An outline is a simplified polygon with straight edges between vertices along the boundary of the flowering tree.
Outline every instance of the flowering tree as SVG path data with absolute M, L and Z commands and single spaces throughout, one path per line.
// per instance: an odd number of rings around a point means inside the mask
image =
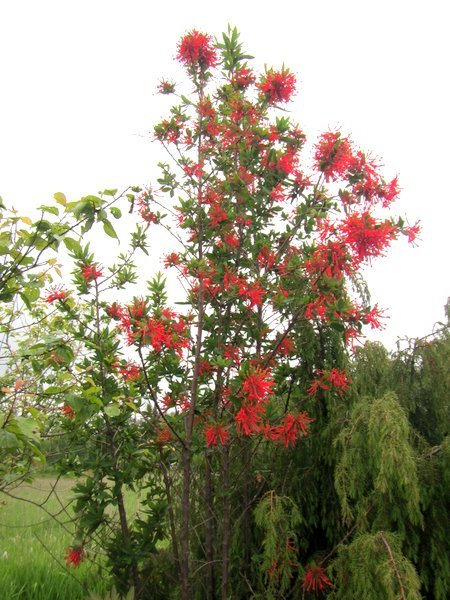
M 382 215 L 399 194 L 397 178 L 386 182 L 377 163 L 338 131 L 326 132 L 315 142 L 310 162 L 301 155 L 307 137 L 285 110 L 296 89 L 296 76 L 286 68 L 268 69 L 261 75 L 253 72 L 234 28 L 218 42 L 193 29 L 178 44 L 177 59 L 185 68 L 191 89 L 188 95 L 178 94 L 174 82 L 162 80 L 159 92 L 177 97 L 169 117 L 155 126 L 155 136 L 168 153 L 168 162 L 162 163 L 158 189 L 131 189 L 126 200 L 140 221 L 131 237 L 130 249 L 106 268 L 80 237 L 69 243 L 74 264 L 72 286 L 49 290 L 45 302 L 54 313 L 60 337 L 47 343 L 47 358 L 32 366 L 38 374 L 47 369 L 40 392 L 52 400 L 53 426 L 63 428 L 67 446 L 59 464 L 61 471 L 76 473 L 78 530 L 66 558 L 74 566 L 100 545 L 123 592 L 132 584 L 138 597 L 175 597 L 178 586 L 182 598 L 252 597 L 280 598 L 331 591 L 334 584 L 326 569 L 339 546 L 354 536 L 357 526 L 345 510 L 346 494 L 339 476 L 344 467 L 332 443 L 345 447 L 352 381 L 346 370 L 349 352 L 358 342 L 363 326 L 380 327 L 381 313 L 370 301 L 359 271 L 373 259 L 383 255 L 402 233 L 412 242 L 419 229 Z M 159 273 L 148 284 L 147 293 L 130 294 L 138 278 L 134 260 L 139 249 L 148 254 L 147 237 L 159 226 L 170 233 L 178 246 L 164 257 L 165 268 L 176 274 L 185 294 L 179 312 L 169 305 L 163 276 Z M 419 598 L 413 566 L 402 556 L 398 542 L 387 534 L 381 539 L 393 576 L 389 586 L 391 596 L 404 591 L 404 578 L 411 584 L 406 598 Z M 144 489 L 143 514 L 131 519 L 123 493 L 127 487 Z M 93 196 L 71 206 L 76 213 L 102 211 Z M 115 237 L 110 221 L 104 231 Z M 118 520 L 107 510 L 116 505 Z M 114 207 L 113 216 L 121 219 L 120 208 Z

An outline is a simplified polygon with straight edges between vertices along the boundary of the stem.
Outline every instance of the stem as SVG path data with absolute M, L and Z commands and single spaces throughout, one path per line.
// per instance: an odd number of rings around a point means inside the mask
M 381 538 L 386 548 L 390 558 L 390 561 L 392 565 L 396 575 L 400 588 L 400 596 L 402 600 L 406 600 L 405 591 L 399 571 L 394 557 L 391 549 L 384 535 L 381 532 Z
M 168 506 L 169 526 L 170 526 L 172 549 L 175 561 L 178 568 L 180 568 L 180 560 L 178 546 L 178 541 L 175 523 L 175 517 L 173 509 L 173 501 L 171 491 L 171 478 L 167 467 L 163 459 L 162 448 L 159 449 L 160 455 L 160 463 L 164 481 Z
M 201 353 L 204 319 L 204 287 L 200 277 L 198 293 L 198 309 L 197 330 L 191 390 L 190 407 L 185 422 L 185 439 L 182 451 L 183 483 L 181 506 L 181 530 L 180 534 L 181 556 L 180 571 L 182 600 L 191 600 L 190 587 L 190 545 L 189 541 L 190 519 L 190 503 L 192 468 L 192 438 L 197 400 L 198 390 L 199 368 Z M 203 239 L 202 208 L 199 203 L 197 217 L 198 247 L 198 259 L 201 260 L 203 256 Z M 198 160 L 200 164 L 202 147 L 201 115 L 199 113 Z M 199 95 L 199 103 L 203 101 L 203 86 L 194 79 Z M 201 197 L 203 181 L 200 176 L 197 193 Z

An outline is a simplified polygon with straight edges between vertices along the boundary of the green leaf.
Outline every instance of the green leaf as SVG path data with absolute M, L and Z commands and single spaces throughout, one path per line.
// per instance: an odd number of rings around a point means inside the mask
M 59 215 L 59 211 L 57 207 L 53 206 L 49 206 L 41 205 L 39 208 L 39 209 L 49 213 L 53 214 L 57 216 Z
M 112 225 L 109 220 L 105 219 L 103 222 L 103 228 L 106 234 L 111 237 L 117 239 L 118 239 L 117 233 Z
M 99 193 L 102 195 L 110 196 L 114 197 L 116 194 L 118 190 L 116 189 L 106 189 Z
M 19 446 L 19 441 L 16 436 L 12 433 L 3 429 L 0 429 L 0 448 L 8 450 L 16 448 Z
M 61 192 L 56 192 L 53 196 L 57 203 L 63 206 L 66 206 L 67 202 L 67 200 L 65 194 Z
M 27 438 L 35 438 L 38 430 L 38 426 L 35 420 L 25 417 L 20 416 L 15 418 L 15 421 L 19 430 L 21 434 Z
M 122 214 L 121 210 L 117 207 L 111 207 L 110 210 L 111 214 L 113 215 L 115 219 L 117 219 L 121 218 Z
M 68 237 L 64 237 L 63 241 L 67 249 L 75 254 L 77 254 L 81 252 L 81 247 L 80 243 L 76 240 L 72 238 Z
M 120 415 L 120 407 L 116 404 L 111 404 L 104 409 L 105 414 L 110 417 L 116 417 Z

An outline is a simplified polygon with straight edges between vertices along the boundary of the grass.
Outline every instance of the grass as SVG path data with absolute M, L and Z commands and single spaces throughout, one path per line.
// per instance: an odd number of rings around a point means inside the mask
M 55 493 L 51 493 L 56 481 L 53 477 L 41 477 L 28 484 L 22 484 L 10 493 L 22 500 L 0 495 L 0 500 L 3 504 L 0 508 L 0 598 L 11 600 L 83 600 L 88 596 L 86 589 L 104 595 L 111 585 L 105 572 L 101 573 L 100 567 L 86 560 L 77 569 L 65 567 L 65 558 L 66 550 L 72 542 L 73 530 L 70 505 L 71 490 L 74 481 L 70 479 L 61 479 L 56 483 Z M 42 509 L 26 500 L 42 503 L 45 510 L 52 514 L 58 514 L 58 519 L 64 524 L 68 531 L 60 524 Z M 138 501 L 134 497 L 129 499 L 131 505 L 137 506 Z

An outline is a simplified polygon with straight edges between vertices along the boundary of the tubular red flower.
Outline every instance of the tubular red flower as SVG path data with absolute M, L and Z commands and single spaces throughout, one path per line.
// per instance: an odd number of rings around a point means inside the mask
M 339 228 L 343 238 L 344 242 L 350 246 L 354 252 L 356 261 L 360 262 L 366 259 L 383 255 L 384 251 L 397 236 L 398 232 L 398 228 L 388 221 L 381 222 L 376 220 L 368 211 L 361 214 L 354 213 L 347 216 L 345 220 L 341 223 Z
M 249 69 L 243 67 L 243 68 L 236 70 L 233 75 L 232 82 L 238 89 L 245 89 L 251 85 L 255 83 L 256 79 L 252 71 Z
M 44 299 L 44 301 L 48 303 L 52 303 L 58 300 L 62 301 L 66 299 L 67 297 L 67 291 L 64 290 L 60 288 L 52 287 L 49 291 Z
M 178 44 L 177 60 L 188 67 L 198 66 L 203 70 L 214 67 L 217 63 L 217 55 L 213 45 L 211 36 L 202 33 L 194 29 L 184 36 Z
M 71 420 L 73 420 L 75 416 L 74 412 L 71 406 L 69 405 L 64 405 L 60 407 L 61 412 L 68 418 Z
M 219 443 L 223 446 L 228 441 L 230 434 L 221 423 L 213 423 L 205 426 L 204 432 L 206 439 L 206 444 L 208 447 L 215 446 Z
M 173 437 L 171 432 L 167 425 L 157 430 L 156 443 L 162 445 L 172 441 Z
M 258 403 L 265 402 L 270 394 L 272 393 L 274 382 L 271 376 L 269 369 L 256 368 L 244 377 L 244 382 L 242 385 L 243 392 L 249 401 Z
M 328 587 L 332 587 L 332 583 L 326 575 L 326 569 L 318 565 L 312 563 L 307 565 L 305 576 L 303 580 L 302 587 L 304 589 L 308 592 L 312 592 L 323 591 Z
M 69 548 L 66 549 L 66 565 L 67 567 L 71 566 L 75 567 L 79 567 L 79 564 L 83 561 L 84 557 L 84 552 L 83 545 L 79 547 Z
M 349 138 L 341 137 L 341 132 L 325 132 L 320 138 L 316 146 L 314 156 L 317 168 L 324 173 L 326 182 L 330 180 L 335 181 L 340 178 L 344 177 L 347 173 L 350 167 L 354 162 L 353 150 Z
M 262 81 L 258 83 L 258 87 L 269 103 L 270 104 L 274 104 L 282 102 L 288 102 L 294 93 L 296 88 L 296 79 L 295 75 L 286 69 L 279 71 L 268 71 Z
M 85 264 L 82 269 L 81 276 L 87 281 L 85 282 L 90 282 L 102 276 L 102 271 L 99 270 L 96 263 L 91 263 L 93 264 Z

